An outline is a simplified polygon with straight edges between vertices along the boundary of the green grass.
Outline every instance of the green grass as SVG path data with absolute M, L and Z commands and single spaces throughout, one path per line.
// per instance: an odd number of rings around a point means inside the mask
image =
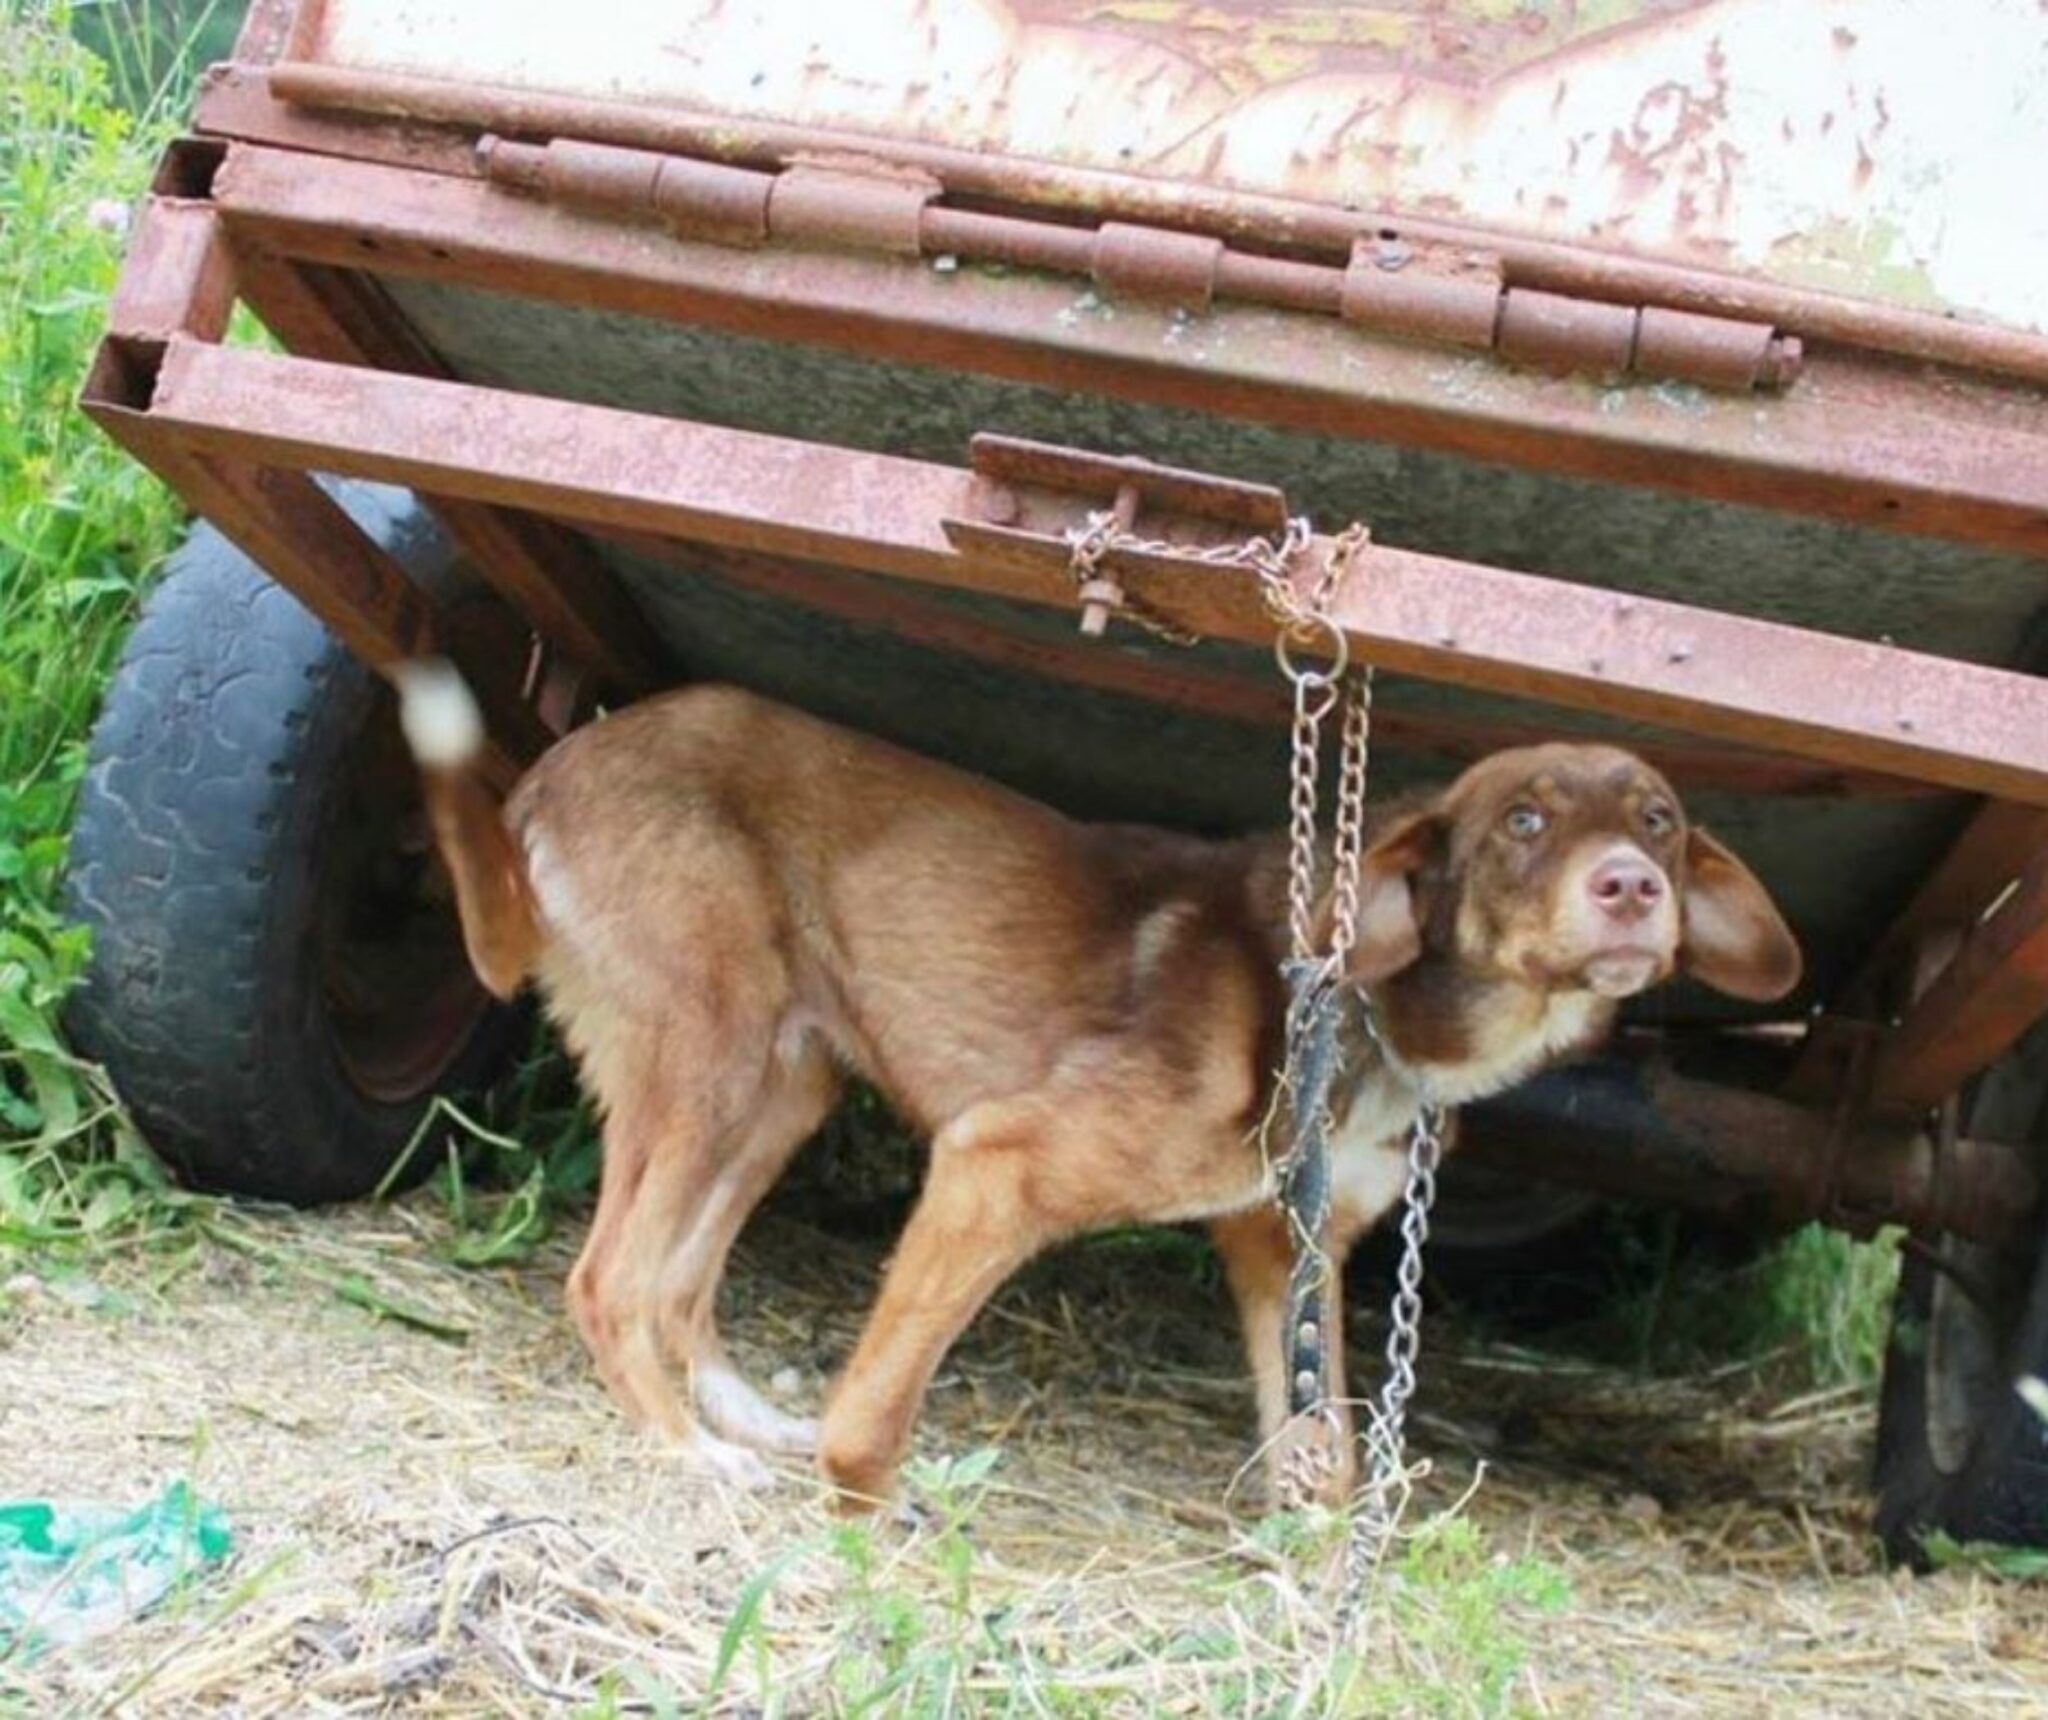
M 1731 1262 L 1709 1250 L 1687 1250 L 1672 1243 L 1680 1228 L 1674 1215 L 1661 1214 L 1655 1222 L 1648 1272 L 1637 1285 L 1612 1299 L 1597 1323 L 1610 1355 L 1651 1373 L 1679 1374 L 1742 1360 L 1773 1369 L 1789 1385 L 1817 1388 L 1875 1383 L 1881 1369 L 1899 1258 L 1893 1236 L 1866 1243 L 1813 1223 L 1768 1244 L 1751 1259 Z
M 119 77 L 73 38 L 74 10 L 59 0 L 0 0 L 0 304 L 0 1244 L 40 1245 L 107 1234 L 132 1224 L 164 1182 L 123 1122 L 97 1073 L 68 1054 L 56 1017 L 88 954 L 84 934 L 63 924 L 57 896 L 89 723 L 142 589 L 181 529 L 180 509 L 165 490 L 75 411 L 75 394 L 101 329 L 122 249 L 122 226 L 189 87 L 193 59 L 157 44 L 129 55 Z
M 1524 1277 L 1508 1275 L 1499 1294 L 1487 1279 L 1462 1287 L 1462 1313 L 1479 1331 L 1503 1326 L 1506 1335 L 1651 1376 L 1681 1376 L 1744 1365 L 1777 1386 L 1796 1391 L 1873 1385 L 1881 1372 L 1899 1263 L 1896 1232 L 1886 1231 L 1865 1242 L 1815 1223 L 1765 1239 L 1659 1208 L 1617 1207 L 1558 1264 Z
M 1000 1453 L 987 1447 L 949 1460 L 908 1465 L 904 1481 L 929 1522 L 915 1546 L 865 1520 L 783 1547 L 743 1585 L 727 1618 L 706 1703 L 741 1693 L 770 1713 L 1081 1716 L 1160 1712 L 1306 1719 L 1375 1715 L 1486 1717 L 1526 1714 L 1525 1677 L 1544 1619 L 1566 1611 L 1572 1596 L 1563 1572 L 1542 1559 L 1507 1556 L 1490 1547 L 1478 1525 L 1453 1510 L 1412 1526 L 1378 1572 L 1354 1637 L 1335 1642 L 1319 1575 L 1343 1538 L 1344 1519 L 1324 1511 L 1269 1519 L 1239 1560 L 1221 1563 L 1181 1597 L 1183 1606 L 1130 1634 L 1092 1632 L 1062 1582 L 993 1581 L 977 1537 L 977 1515 L 999 1485 Z M 829 1619 L 780 1626 L 777 1591 L 804 1566 L 826 1570 L 833 1594 Z

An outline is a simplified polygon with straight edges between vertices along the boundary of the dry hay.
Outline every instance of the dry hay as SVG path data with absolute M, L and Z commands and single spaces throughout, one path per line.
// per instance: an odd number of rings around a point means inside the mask
M 461 1272 L 439 1263 L 436 1213 L 411 1205 L 315 1218 L 221 1214 L 221 1233 L 165 1284 L 160 1265 L 99 1266 L 94 1284 L 18 1285 L 0 1313 L 0 1414 L 9 1492 L 134 1502 L 180 1472 L 229 1509 L 239 1536 L 234 1564 L 117 1636 L 0 1672 L 26 1711 L 252 1715 L 692 1712 L 706 1692 L 753 1578 L 775 1569 L 756 1632 L 736 1643 L 718 1711 L 834 1712 L 895 1653 L 912 1668 L 872 1712 L 1276 1712 L 1315 1683 L 1323 1603 L 1315 1556 L 1271 1551 L 1229 1489 L 1245 1452 L 1248 1406 L 1222 1295 L 1171 1251 L 1096 1245 L 1035 1268 L 981 1319 L 941 1374 L 921 1436 L 927 1452 L 1002 1445 L 1004 1461 L 964 1532 L 894 1526 L 838 1543 L 806 1477 L 759 1498 L 716 1492 L 626 1432 L 601 1398 L 559 1308 L 567 1241 L 517 1271 Z M 1773 1400 L 1745 1374 L 1658 1383 L 1482 1342 L 1439 1321 L 1428 1332 L 1417 1442 L 1434 1464 L 1416 1516 L 1457 1503 L 1481 1535 L 1382 1585 L 1358 1709 L 1384 1712 L 1971 1714 L 2048 1711 L 2048 1597 L 1960 1571 L 1918 1581 L 1878 1570 L 1862 1493 L 1871 1405 L 1854 1391 Z M 757 1223 L 736 1265 L 731 1330 L 743 1363 L 791 1401 L 814 1398 L 870 1298 L 879 1254 L 773 1212 Z M 1494 1579 L 1551 1572 L 1562 1608 Z M 371 1315 L 361 1304 L 397 1305 L 463 1341 Z

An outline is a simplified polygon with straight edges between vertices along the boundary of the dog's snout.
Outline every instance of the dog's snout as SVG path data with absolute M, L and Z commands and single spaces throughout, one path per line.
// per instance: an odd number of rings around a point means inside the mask
M 1599 909 L 1612 918 L 1625 922 L 1647 917 L 1661 902 L 1667 891 L 1666 880 L 1658 867 L 1643 855 L 1631 853 L 1610 856 L 1594 869 L 1588 877 L 1588 889 Z

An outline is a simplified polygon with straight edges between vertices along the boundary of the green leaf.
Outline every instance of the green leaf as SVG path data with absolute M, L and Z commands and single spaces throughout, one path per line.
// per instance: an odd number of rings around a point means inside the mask
M 1959 1542 L 1944 1532 L 1937 1530 L 1925 1535 L 1923 1547 L 1933 1565 L 1939 1569 L 1969 1569 L 2003 1580 L 2026 1581 L 2048 1579 L 2048 1549 L 2010 1546 L 1987 1542 Z
M 707 1713 L 718 1698 L 742 1647 L 755 1629 L 768 1595 L 789 1569 L 801 1559 L 819 1549 L 818 1541 L 809 1540 L 793 1545 L 749 1579 L 740 1592 L 733 1613 L 720 1636 L 718 1652 L 702 1708 Z

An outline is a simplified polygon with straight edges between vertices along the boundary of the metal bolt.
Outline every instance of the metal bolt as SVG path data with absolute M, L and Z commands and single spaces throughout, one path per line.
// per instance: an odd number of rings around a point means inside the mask
M 1604 658 L 1594 657 L 1589 660 L 1589 668 L 1592 673 L 1598 674 L 1604 672 Z
M 1674 664 L 1682 664 L 1688 661 L 1693 653 L 1690 645 L 1679 645 L 1671 648 L 1668 653 L 1668 661 Z
M 1314 1392 L 1317 1385 L 1317 1376 L 1312 1370 L 1304 1369 L 1299 1372 L 1295 1379 L 1295 1386 L 1298 1394 L 1305 1397 Z
M 1456 647 L 1457 642 L 1456 635 L 1448 630 L 1439 634 L 1439 643 L 1442 647 L 1447 649 Z
M 1313 1347 L 1319 1344 L 1321 1335 L 1319 1326 L 1314 1320 L 1303 1321 L 1298 1330 L 1297 1342 L 1304 1347 Z
M 1915 719 L 1908 716 L 1902 716 L 1897 719 L 1897 727 L 1904 732 L 1912 732 L 1916 727 Z
M 1098 637 L 1105 632 L 1111 610 L 1122 607 L 1125 593 L 1116 582 L 1101 577 L 1083 582 L 1079 592 L 1083 605 L 1080 630 L 1085 636 Z

